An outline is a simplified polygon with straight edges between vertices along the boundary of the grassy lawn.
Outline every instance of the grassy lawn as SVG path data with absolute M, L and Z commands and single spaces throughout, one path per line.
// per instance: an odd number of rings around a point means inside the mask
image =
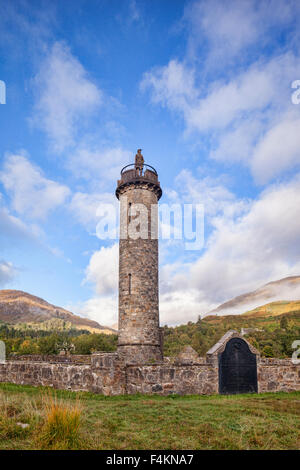
M 300 392 L 253 395 L 217 396 L 173 396 L 169 397 L 137 395 L 131 396 L 106 397 L 89 393 L 54 391 L 48 388 L 0 384 L 0 449 L 32 449 L 47 448 L 62 449 L 66 448 L 89 449 L 170 449 L 178 450 L 191 449 L 300 449 Z M 64 410 L 80 409 L 79 427 L 73 432 L 78 435 L 66 442 L 60 438 L 56 428 L 60 420 L 48 423 L 49 403 L 54 401 L 63 408 L 63 421 L 66 417 Z M 69 433 L 72 421 L 63 424 Z M 16 423 L 29 424 L 25 429 Z

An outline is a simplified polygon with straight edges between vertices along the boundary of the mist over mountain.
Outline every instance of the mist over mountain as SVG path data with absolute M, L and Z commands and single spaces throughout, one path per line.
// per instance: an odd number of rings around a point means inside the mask
M 272 302 L 296 300 L 300 299 L 300 276 L 290 276 L 279 280 L 268 283 L 257 289 L 251 292 L 246 293 L 236 297 L 222 304 L 216 308 L 206 313 L 203 317 L 210 315 L 236 315 L 245 313 L 247 311 L 252 310 L 261 305 Z

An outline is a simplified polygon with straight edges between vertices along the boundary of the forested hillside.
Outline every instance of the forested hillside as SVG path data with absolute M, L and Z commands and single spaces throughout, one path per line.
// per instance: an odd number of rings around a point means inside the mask
M 257 312 L 250 312 L 242 315 L 220 316 L 211 316 L 201 320 L 200 317 L 196 323 L 191 322 L 175 327 L 164 327 L 164 356 L 176 356 L 185 345 L 190 345 L 202 356 L 231 328 L 243 333 L 245 338 L 250 341 L 265 357 L 291 357 L 293 351 L 292 346 L 293 341 L 300 339 L 300 310 L 293 311 L 278 315 L 278 307 L 271 306 L 276 310 L 273 315 L 270 309 L 260 307 Z M 0 326 L 0 340 L 4 340 L 8 354 L 57 354 L 63 350 L 75 354 L 89 354 L 95 351 L 115 351 L 117 346 L 117 335 L 95 334 L 86 330 L 70 329 L 66 331 L 55 330 L 51 331 L 15 328 L 3 323 Z
M 293 350 L 291 346 L 294 340 L 300 339 L 300 310 L 273 316 L 260 316 L 248 315 L 216 316 L 207 317 L 203 320 L 199 319 L 196 323 L 188 322 L 190 323 L 173 328 L 164 327 L 165 337 L 164 351 L 166 356 L 172 356 L 178 354 L 184 345 L 190 345 L 201 355 L 205 355 L 209 348 L 215 344 L 228 330 L 234 329 L 240 332 L 244 328 L 245 338 L 248 340 L 260 351 L 263 356 L 270 357 L 291 357 Z

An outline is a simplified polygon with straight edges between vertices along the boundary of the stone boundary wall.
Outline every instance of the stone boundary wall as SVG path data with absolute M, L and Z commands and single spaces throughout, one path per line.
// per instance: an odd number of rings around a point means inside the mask
M 218 393 L 218 369 L 208 364 L 204 365 L 192 364 L 175 364 L 171 365 L 163 364 L 155 365 L 127 366 L 127 393 L 130 394 L 140 393 L 147 394 L 157 393 L 161 395 L 177 394 L 182 395 L 191 394 L 208 395 Z
M 290 359 L 264 358 L 259 358 L 257 366 L 258 382 L 258 393 L 278 391 L 300 391 L 300 364 L 293 364 Z
M 206 357 L 201 357 L 189 346 L 185 347 L 183 351 L 175 358 L 166 358 L 162 361 L 154 363 L 142 364 L 127 364 L 118 352 L 110 353 L 95 353 L 90 356 L 77 355 L 63 356 L 17 356 L 0 365 L 0 382 L 9 382 L 17 384 L 39 385 L 76 391 L 87 391 L 107 395 L 136 394 L 134 393 L 169 395 L 174 394 L 184 395 L 191 394 L 209 395 L 219 393 L 219 376 L 218 357 L 224 350 L 228 341 L 232 338 L 241 336 L 233 330 L 226 333 L 220 341 L 208 351 Z M 300 391 L 300 364 L 293 364 L 291 359 L 261 358 L 259 352 L 247 342 L 252 352 L 256 355 L 257 363 L 258 392 Z
M 120 367 L 118 361 L 109 353 L 90 357 L 90 364 L 79 364 L 56 362 L 53 355 L 52 361 L 40 362 L 42 361 L 18 360 L 8 361 L 4 364 L 0 364 L 0 382 L 13 383 L 23 385 L 48 386 L 59 389 L 63 389 L 75 391 L 87 391 L 107 395 L 119 395 L 126 393 L 126 376 L 124 367 Z
M 219 377 L 217 364 L 207 363 L 205 364 L 163 364 L 132 366 L 127 366 L 127 393 L 143 393 L 147 394 L 156 393 L 163 395 L 167 395 L 173 393 L 182 395 L 189 394 L 194 394 L 207 395 L 219 393 Z M 258 358 L 257 370 L 258 378 L 258 393 L 268 392 L 293 391 L 300 391 L 300 364 L 296 365 L 292 363 L 289 359 L 273 359 Z
M 59 363 L 20 361 L 8 361 L 4 364 L 0 364 L 0 382 L 6 382 L 24 385 L 45 386 L 50 386 L 59 389 L 63 389 L 81 391 L 89 391 L 94 383 L 92 376 L 90 365 L 75 365 Z
M 87 391 L 107 395 L 130 394 L 140 393 L 147 394 L 159 394 L 163 395 L 176 394 L 182 395 L 189 394 L 196 394 L 207 395 L 219 393 L 218 368 L 215 364 L 208 363 L 204 364 L 180 364 L 167 361 L 163 363 L 143 365 L 122 365 L 116 354 L 105 353 L 91 356 L 91 364 L 60 363 L 53 361 L 42 362 L 26 360 L 20 360 L 8 361 L 4 364 L 0 364 L 0 382 L 8 382 L 18 384 L 50 386 L 54 388 L 76 391 Z M 300 391 L 300 364 L 296 365 L 289 360 L 259 358 L 258 363 L 258 393 L 268 392 L 291 391 Z

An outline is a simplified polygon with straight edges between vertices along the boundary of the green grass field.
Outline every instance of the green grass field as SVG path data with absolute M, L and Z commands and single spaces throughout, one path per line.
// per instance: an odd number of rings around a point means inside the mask
M 197 449 L 300 449 L 300 392 L 253 395 L 219 396 L 172 396 L 168 397 L 139 395 L 131 396 L 106 397 L 89 393 L 58 391 L 40 387 L 20 386 L 9 384 L 0 384 L 0 449 L 63 449 L 67 448 L 86 449 L 170 449 L 178 450 Z M 72 420 L 63 422 L 64 428 L 57 429 L 61 424 L 59 420 L 65 420 L 65 414 L 52 417 L 51 423 L 47 422 L 49 409 L 49 400 L 53 402 L 53 395 L 58 404 L 65 410 L 80 409 L 80 420 L 78 428 L 72 430 L 72 435 L 69 441 L 64 440 L 59 431 L 69 433 Z M 25 429 L 17 423 L 29 424 Z

